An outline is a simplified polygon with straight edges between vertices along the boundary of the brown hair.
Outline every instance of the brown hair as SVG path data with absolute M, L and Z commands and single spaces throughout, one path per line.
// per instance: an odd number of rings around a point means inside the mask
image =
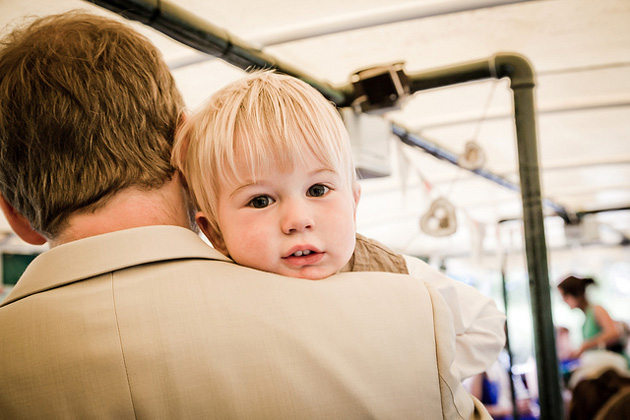
M 569 275 L 560 282 L 557 286 L 561 293 L 570 295 L 575 297 L 580 298 L 584 297 L 586 292 L 586 287 L 591 284 L 595 284 L 594 279 L 590 278 L 583 278 L 571 275 Z
M 16 29 L 0 42 L 0 191 L 11 205 L 29 220 L 33 228 L 49 238 L 57 235 L 72 212 L 94 210 L 121 189 L 131 187 L 149 189 L 161 186 L 172 177 L 174 170 L 169 162 L 175 130 L 184 102 L 167 67 L 156 47 L 147 39 L 126 25 L 111 19 L 78 12 L 71 12 L 42 18 L 21 29 Z
M 592 420 L 603 406 L 620 390 L 624 388 L 630 387 L 630 378 L 621 375 L 616 371 L 612 369 L 608 369 L 599 376 L 592 379 L 585 379 L 577 383 L 572 393 L 572 397 L 569 408 L 569 419 L 574 420 Z

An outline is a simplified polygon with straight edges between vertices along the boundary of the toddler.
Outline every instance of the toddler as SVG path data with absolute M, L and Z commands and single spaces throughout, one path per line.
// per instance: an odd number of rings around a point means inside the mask
M 395 253 L 378 243 L 357 234 L 355 219 L 360 190 L 355 173 L 348 134 L 336 108 L 311 86 L 297 79 L 269 71 L 259 71 L 250 74 L 215 93 L 201 110 L 188 118 L 177 134 L 173 154 L 173 164 L 183 173 L 197 208 L 196 221 L 215 248 L 239 264 L 287 276 L 316 280 L 328 277 L 340 271 L 378 271 L 408 274 L 436 288 L 447 304 L 453 316 L 453 326 L 456 337 L 456 367 L 463 378 L 483 372 L 495 361 L 505 342 L 504 325 L 505 317 L 492 300 L 468 285 L 452 280 L 419 259 Z
M 339 272 L 351 259 L 355 246 L 355 217 L 360 191 L 355 172 L 347 131 L 335 107 L 313 88 L 298 79 L 268 71 L 254 72 L 216 93 L 202 111 L 190 117 L 179 133 L 174 150 L 174 164 L 182 170 L 199 211 L 196 215 L 197 224 L 215 248 L 239 264 L 287 276 L 318 280 Z

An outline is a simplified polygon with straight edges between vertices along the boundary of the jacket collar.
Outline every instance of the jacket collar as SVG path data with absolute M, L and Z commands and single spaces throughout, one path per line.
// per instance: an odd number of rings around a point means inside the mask
M 13 289 L 0 306 L 4 306 L 30 295 L 109 272 L 143 264 L 161 261 L 181 259 L 204 259 L 231 262 L 233 261 L 209 246 L 196 234 L 188 229 L 175 226 L 148 226 L 114 232 L 82 239 L 58 246 L 43 253 L 33 260 Z

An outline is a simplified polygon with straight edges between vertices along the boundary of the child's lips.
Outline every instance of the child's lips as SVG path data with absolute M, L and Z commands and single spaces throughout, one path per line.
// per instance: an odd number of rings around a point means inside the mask
M 311 252 L 306 255 L 296 256 L 294 253 L 286 257 L 283 257 L 283 261 L 295 266 L 304 266 L 317 264 L 319 262 L 324 258 L 325 253 L 321 252 Z
M 326 254 L 315 247 L 308 245 L 301 245 L 293 247 L 288 251 L 282 259 L 286 262 L 292 265 L 302 266 L 315 264 L 321 260 L 324 256 Z
M 291 248 L 282 258 L 299 257 L 305 257 L 311 254 L 323 253 L 318 248 L 307 244 L 298 245 Z

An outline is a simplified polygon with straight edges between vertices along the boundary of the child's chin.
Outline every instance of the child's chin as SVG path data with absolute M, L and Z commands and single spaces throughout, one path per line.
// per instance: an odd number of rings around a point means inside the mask
M 319 280 L 326 279 L 336 273 L 334 272 L 329 272 L 321 270 L 305 270 L 292 276 L 295 277 L 308 280 Z

